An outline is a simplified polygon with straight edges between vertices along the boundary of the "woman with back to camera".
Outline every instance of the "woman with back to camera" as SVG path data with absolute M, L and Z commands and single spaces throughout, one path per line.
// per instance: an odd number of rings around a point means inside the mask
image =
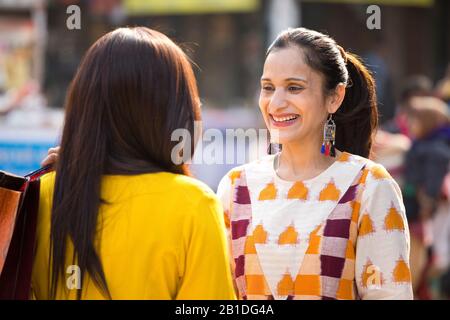
M 199 99 L 194 75 L 188 59 L 181 49 L 163 34 L 144 27 L 132 28 L 121 28 L 107 34 L 94 43 L 85 56 L 70 86 L 65 105 L 66 115 L 56 172 L 45 175 L 41 180 L 40 206 L 37 234 L 37 246 L 32 278 L 33 297 L 39 299 L 230 299 L 235 297 L 230 273 L 224 223 L 220 203 L 211 190 L 204 184 L 190 177 L 186 165 L 175 165 L 171 159 L 172 148 L 179 142 L 169 140 L 174 129 L 185 128 L 193 135 L 195 121 L 200 119 Z M 81 273 L 81 286 L 78 290 L 66 287 L 67 277 L 76 274 L 70 265 L 79 266 Z
M 409 232 L 401 193 L 397 184 L 382 166 L 369 160 L 374 133 L 377 126 L 377 112 L 375 86 L 373 78 L 358 58 L 337 45 L 333 39 L 321 33 L 303 28 L 296 28 L 282 32 L 268 49 L 261 79 L 259 106 L 271 135 L 282 147 L 280 152 L 231 170 L 221 181 L 217 192 L 225 209 L 225 221 L 229 231 L 233 274 L 239 297 L 243 299 L 412 299 L 411 278 L 409 267 Z

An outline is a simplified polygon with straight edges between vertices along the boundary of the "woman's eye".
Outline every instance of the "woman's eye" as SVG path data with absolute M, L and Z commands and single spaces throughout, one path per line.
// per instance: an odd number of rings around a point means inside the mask
M 273 87 L 271 86 L 264 85 L 266 86 L 262 86 L 262 90 L 267 91 L 272 91 L 273 89 Z
M 303 88 L 304 87 L 296 86 L 289 86 L 288 89 L 290 92 L 298 92 L 302 90 Z

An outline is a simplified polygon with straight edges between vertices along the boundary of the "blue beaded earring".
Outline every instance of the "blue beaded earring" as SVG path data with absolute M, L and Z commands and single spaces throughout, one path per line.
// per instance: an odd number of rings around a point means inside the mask
M 327 156 L 335 157 L 336 156 L 335 151 L 335 137 L 336 127 L 335 123 L 332 118 L 332 114 L 329 114 L 329 117 L 326 122 L 324 126 L 323 135 L 323 143 L 321 149 L 321 153 L 326 155 Z

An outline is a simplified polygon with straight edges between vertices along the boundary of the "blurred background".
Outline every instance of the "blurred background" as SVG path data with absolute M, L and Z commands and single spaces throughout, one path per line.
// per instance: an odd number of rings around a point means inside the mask
M 446 299 L 450 296 L 448 267 L 450 263 L 450 209 L 448 202 L 450 183 L 448 164 L 450 157 L 449 105 L 450 97 L 450 1 L 444 0 L 143 0 L 34 0 L 0 0 L 0 169 L 22 175 L 38 168 L 49 147 L 58 144 L 64 114 L 63 105 L 67 87 L 85 51 L 100 36 L 120 26 L 144 25 L 165 33 L 183 47 L 196 64 L 195 70 L 202 98 L 204 129 L 215 128 L 224 132 L 228 128 L 265 128 L 258 109 L 259 82 L 266 49 L 277 33 L 288 27 L 302 26 L 329 34 L 346 50 L 360 55 L 376 77 L 381 129 L 377 135 L 372 158 L 386 166 L 404 192 L 412 240 L 411 261 L 416 299 Z M 194 174 L 215 189 L 220 179 L 234 165 L 193 165 Z M 366 23 L 371 14 L 366 9 L 374 4 L 380 7 L 381 28 L 370 30 Z M 73 12 L 66 12 L 70 4 L 80 7 L 80 29 L 69 30 L 66 23 Z M 427 167 L 427 176 L 413 175 Z M 427 150 L 427 159 L 418 150 Z

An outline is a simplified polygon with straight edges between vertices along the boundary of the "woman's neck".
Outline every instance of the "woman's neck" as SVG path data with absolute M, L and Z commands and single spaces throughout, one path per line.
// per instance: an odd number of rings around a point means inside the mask
M 307 180 L 315 177 L 332 165 L 340 154 L 340 152 L 336 149 L 336 158 L 332 157 L 326 156 L 320 152 L 321 145 L 319 141 L 312 141 L 311 140 L 304 142 L 299 142 L 283 144 L 281 153 L 278 156 L 278 167 L 276 168 L 277 174 L 282 179 L 291 181 L 300 180 Z

